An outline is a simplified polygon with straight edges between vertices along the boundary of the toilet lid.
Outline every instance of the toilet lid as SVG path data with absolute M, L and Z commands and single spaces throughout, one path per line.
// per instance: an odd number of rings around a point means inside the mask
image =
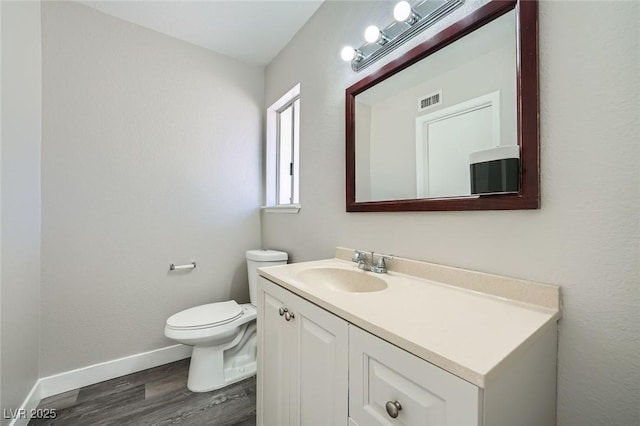
M 242 313 L 242 307 L 237 304 L 234 300 L 229 301 L 214 303 L 198 306 L 182 311 L 171 316 L 167 321 L 167 326 L 174 328 L 197 328 L 208 327 L 229 322 L 239 317 Z

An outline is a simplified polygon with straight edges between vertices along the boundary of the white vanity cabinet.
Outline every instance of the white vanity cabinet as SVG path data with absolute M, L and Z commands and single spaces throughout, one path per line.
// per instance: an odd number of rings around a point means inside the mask
M 558 287 L 402 259 L 394 257 L 394 267 L 414 274 L 390 271 L 387 275 L 364 272 L 351 262 L 351 250 L 337 249 L 340 258 L 263 268 L 258 283 L 258 336 L 257 425 L 262 426 L 431 426 L 552 426 L 556 424 L 557 321 L 560 317 L 560 295 Z M 380 281 L 384 283 L 381 289 L 366 288 Z
M 475 386 L 396 347 L 354 326 L 260 276 L 258 288 L 258 425 L 269 426 L 405 425 L 412 426 L 479 425 L 479 390 Z M 386 406 L 388 402 L 399 404 L 389 408 L 389 414 Z M 392 417 L 395 408 L 398 417 Z
M 258 287 L 258 320 L 257 426 L 295 426 L 346 425 L 348 414 L 348 323 L 343 320 L 259 276 Z
M 408 426 L 476 426 L 481 424 L 480 410 L 481 391 L 478 387 L 447 372 L 357 327 L 350 325 L 349 331 L 349 421 L 351 426 L 397 425 Z

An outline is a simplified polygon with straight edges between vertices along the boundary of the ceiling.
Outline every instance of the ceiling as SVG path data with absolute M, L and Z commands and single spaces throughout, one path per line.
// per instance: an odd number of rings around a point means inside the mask
M 324 0 L 213 0 L 197 1 L 185 0 L 163 1 L 92 1 L 79 2 L 105 13 L 234 58 L 254 65 L 266 65 L 276 56 L 315 12 Z

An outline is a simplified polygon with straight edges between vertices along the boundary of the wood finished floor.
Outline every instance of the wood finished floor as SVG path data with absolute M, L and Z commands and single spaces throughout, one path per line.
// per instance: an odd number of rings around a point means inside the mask
M 186 386 L 189 363 L 188 359 L 139 372 L 43 399 L 38 407 L 40 409 L 56 409 L 57 415 L 56 419 L 32 419 L 28 426 L 42 426 L 46 425 L 67 426 L 148 425 L 160 426 L 169 425 L 202 426 L 206 425 L 225 426 L 256 426 L 256 387 L 255 377 L 231 385 L 217 391 L 205 393 L 191 393 Z

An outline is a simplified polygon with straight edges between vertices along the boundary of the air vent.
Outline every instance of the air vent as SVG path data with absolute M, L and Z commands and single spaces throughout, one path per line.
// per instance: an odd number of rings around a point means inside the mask
M 420 112 L 438 105 L 442 103 L 442 90 L 439 91 L 426 96 L 419 99 L 418 106 L 418 111 Z

